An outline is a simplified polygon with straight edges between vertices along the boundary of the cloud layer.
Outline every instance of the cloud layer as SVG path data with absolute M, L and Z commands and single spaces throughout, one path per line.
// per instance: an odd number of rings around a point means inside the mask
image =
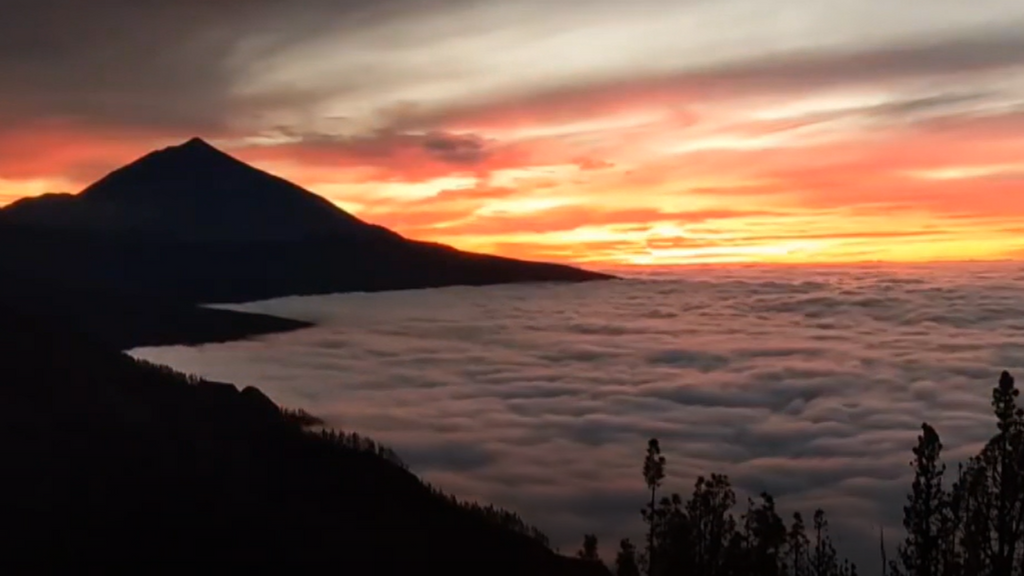
M 626 263 L 963 259 L 1018 256 L 1024 248 L 1023 164 L 1019 157 L 1024 135 L 1024 5 L 1015 0 L 908 0 L 895 4 L 881 0 L 641 0 L 626 3 L 614 0 L 424 0 L 408 1 L 254 0 L 244 6 L 200 0 L 9 0 L 0 25 L 0 203 L 49 191 L 75 189 L 155 147 L 200 134 L 254 163 L 295 180 L 363 217 L 412 236 L 479 250 L 557 260 Z M 679 212 L 736 210 L 706 223 L 675 217 Z M 512 190 L 498 198 L 485 191 Z
M 256 385 L 285 405 L 305 408 L 339 427 L 366 433 L 395 447 L 427 479 L 462 496 L 490 501 L 515 509 L 550 533 L 563 550 L 574 549 L 584 531 L 595 531 L 609 544 L 640 533 L 639 510 L 645 496 L 640 470 L 646 438 L 659 436 L 670 460 L 668 489 L 688 493 L 697 474 L 725 472 L 743 493 L 773 492 L 787 511 L 824 506 L 830 512 L 844 550 L 874 567 L 879 523 L 898 533 L 902 502 L 910 480 L 909 456 L 922 420 L 937 426 L 953 463 L 969 454 L 994 432 L 988 398 L 1000 371 L 1024 369 L 1024 266 L 1010 264 L 906 267 L 693 269 L 684 273 L 652 272 L 643 278 L 582 286 L 511 286 L 279 299 L 239 308 L 322 322 L 319 328 L 255 341 L 200 347 L 137 350 L 140 356 L 213 378 Z

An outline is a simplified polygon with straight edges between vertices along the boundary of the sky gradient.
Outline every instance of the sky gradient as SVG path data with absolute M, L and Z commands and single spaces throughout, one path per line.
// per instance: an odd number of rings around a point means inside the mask
M 190 0 L 139 2 L 127 0 L 7 0 L 0 26 L 0 204 L 44 192 L 73 191 L 145 152 L 199 134 L 244 160 L 293 180 L 360 216 L 409 236 L 513 256 L 606 265 L 708 262 L 821 262 L 1018 258 L 1024 254 L 1024 4 L 1016 0 L 773 0 L 560 0 L 423 0 L 403 1 L 253 0 L 244 4 Z

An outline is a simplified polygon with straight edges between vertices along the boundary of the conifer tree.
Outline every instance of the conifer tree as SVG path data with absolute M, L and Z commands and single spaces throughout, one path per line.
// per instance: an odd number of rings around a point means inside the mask
M 666 458 L 661 454 L 660 443 L 655 437 L 649 440 L 643 467 L 643 474 L 647 488 L 650 492 L 650 500 L 648 506 L 641 512 L 648 526 L 646 559 L 647 557 L 648 574 L 655 574 L 655 534 L 657 527 L 656 494 L 665 477 Z
M 721 573 L 728 548 L 735 532 L 735 520 L 730 512 L 737 500 L 726 475 L 712 474 L 710 478 L 698 477 L 693 494 L 686 505 L 686 512 L 692 531 L 694 573 L 715 576 Z
M 577 553 L 577 557 L 584 560 L 601 561 L 598 552 L 598 539 L 596 535 L 592 534 L 585 534 L 582 548 Z
M 947 509 L 947 497 L 942 484 L 945 466 L 941 461 L 942 444 L 938 434 L 929 424 L 924 423 L 916 446 L 913 450 L 914 458 L 911 464 L 915 472 L 912 488 L 905 507 L 903 524 L 906 530 L 906 538 L 899 551 L 902 573 L 908 576 L 941 576 L 941 568 L 943 532 L 947 524 L 944 519 Z
M 747 534 L 745 539 L 746 543 L 748 563 L 753 574 L 764 576 L 777 576 L 781 574 L 782 555 L 787 533 L 785 525 L 781 518 L 777 514 L 773 497 L 763 492 L 760 496 L 760 502 L 756 505 L 751 499 L 748 511 L 744 518 L 744 522 Z
M 787 565 L 791 576 L 808 576 L 809 572 L 808 565 L 808 560 L 809 540 L 806 534 L 806 528 L 802 515 L 798 512 L 793 513 L 793 521 L 786 536 L 786 545 Z
M 811 575 L 816 576 L 843 576 L 845 567 L 839 562 L 836 551 L 829 535 L 828 524 L 824 511 L 818 508 L 813 515 L 814 544 L 811 554 Z
M 992 404 L 997 419 L 998 433 L 989 444 L 988 465 L 992 472 L 990 476 L 993 482 L 997 508 L 995 521 L 996 543 L 992 566 L 992 576 L 1011 576 L 1021 538 L 1022 495 L 1021 486 L 1021 458 L 1024 454 L 1021 449 L 1021 434 L 1022 410 L 1015 405 L 1019 392 L 1011 375 L 1004 371 L 1001 375 L 998 386 L 993 390 Z
M 615 572 L 616 576 L 640 576 L 640 571 L 635 547 L 628 538 L 620 541 L 620 547 L 615 560 Z

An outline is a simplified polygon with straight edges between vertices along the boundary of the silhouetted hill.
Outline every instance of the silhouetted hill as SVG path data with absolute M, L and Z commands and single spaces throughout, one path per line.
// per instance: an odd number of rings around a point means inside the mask
M 558 265 L 523 262 L 506 258 L 462 252 L 446 246 L 397 239 L 329 237 L 283 242 L 210 243 L 185 243 L 145 234 L 112 234 L 77 231 L 51 232 L 37 227 L 0 225 L 0 241 L 17 249 L 0 257 L 0 264 L 13 271 L 44 276 L 65 285 L 87 285 L 100 289 L 130 291 L 142 297 L 167 298 L 190 303 L 230 303 L 297 294 L 414 289 L 456 285 L 480 285 L 521 282 L 579 281 L 607 278 L 598 274 Z
M 6 249 L 0 257 L 0 269 L 15 277 L 31 277 L 65 288 L 97 294 L 119 294 L 138 307 L 150 302 L 184 304 L 240 302 L 281 296 L 518 282 L 581 281 L 610 278 L 604 275 L 566 266 L 531 262 L 464 252 L 446 246 L 409 240 L 381 227 L 365 223 L 322 198 L 291 183 L 251 167 L 196 138 L 185 144 L 154 152 L 106 176 L 77 195 L 52 195 L 20 201 L 0 210 L 0 242 Z M 196 327 L 183 341 L 194 342 L 219 338 Z M 125 332 L 116 340 L 133 343 L 133 337 Z
M 526 534 L 436 493 L 397 463 L 389 453 L 364 441 L 303 430 L 295 416 L 280 410 L 259 391 L 185 377 L 166 368 L 140 362 L 96 344 L 68 329 L 52 329 L 35 319 L 0 308 L 0 453 L 4 454 L 4 480 L 0 498 L 4 536 L 0 543 L 5 562 L 112 561 L 143 566 L 150 562 L 263 562 L 316 563 L 347 574 L 485 573 L 490 574 L 603 574 L 602 568 L 559 557 Z
M 167 299 L 159 300 L 134 294 L 124 289 L 107 287 L 103 289 L 91 288 L 83 282 L 72 284 L 46 280 L 36 275 L 26 275 L 24 271 L 12 272 L 0 265 L 0 301 L 62 326 L 88 333 L 93 340 L 115 349 L 121 350 L 135 347 L 223 342 L 259 335 L 308 327 L 309 323 L 266 315 L 245 313 L 202 307 Z
M 154 152 L 106 176 L 77 195 L 52 195 L 16 202 L 5 211 L 16 221 L 53 228 L 121 232 L 138 232 L 187 242 L 250 242 L 283 241 L 329 236 L 386 235 L 387 231 L 363 222 L 324 199 L 289 182 L 249 166 L 197 138 L 183 144 Z

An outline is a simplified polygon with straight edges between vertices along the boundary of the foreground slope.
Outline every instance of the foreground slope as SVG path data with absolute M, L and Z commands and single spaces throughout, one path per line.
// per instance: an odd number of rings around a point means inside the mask
M 0 309 L 0 452 L 5 455 L 4 489 L 0 494 L 5 537 L 0 545 L 6 560 L 27 556 L 50 560 L 112 560 L 123 562 L 190 560 L 249 562 L 278 560 L 328 562 L 345 574 L 471 573 L 510 574 L 603 574 L 601 567 L 557 556 L 533 539 L 440 497 L 394 461 L 307 431 L 257 390 L 195 380 L 100 347 L 68 330 L 54 330 L 32 318 Z

